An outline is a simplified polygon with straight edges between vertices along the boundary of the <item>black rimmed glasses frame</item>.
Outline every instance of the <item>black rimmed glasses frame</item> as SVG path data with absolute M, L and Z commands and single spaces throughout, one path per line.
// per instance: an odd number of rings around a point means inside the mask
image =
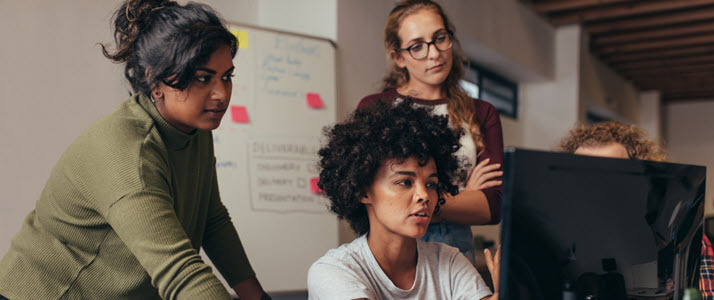
M 414 59 L 419 60 L 425 59 L 427 57 L 430 50 L 430 46 L 433 44 L 438 51 L 445 51 L 449 49 L 453 46 L 453 41 L 451 33 L 445 33 L 439 35 L 430 42 L 424 42 L 424 41 L 416 43 L 408 47 L 394 50 L 398 52 L 403 51 L 408 51 L 409 53 Z

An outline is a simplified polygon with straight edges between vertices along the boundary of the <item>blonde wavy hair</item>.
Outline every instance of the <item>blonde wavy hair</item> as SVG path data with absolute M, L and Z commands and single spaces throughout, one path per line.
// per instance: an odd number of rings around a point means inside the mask
M 666 151 L 653 141 L 649 139 L 646 133 L 636 126 L 626 124 L 616 121 L 609 121 L 605 122 L 601 122 L 588 126 L 580 124 L 570 131 L 569 135 L 561 141 L 560 147 L 563 152 L 573 153 L 580 147 L 594 147 L 607 145 L 613 143 L 618 143 L 624 146 L 630 159 L 648 160 L 655 161 L 664 161 L 668 159 Z
M 409 74 L 407 69 L 398 67 L 391 59 L 391 52 L 401 48 L 401 41 L 398 32 L 403 19 L 423 9 L 432 10 L 442 18 L 446 30 L 452 37 L 452 53 L 453 61 L 451 71 L 442 85 L 442 89 L 447 101 L 447 109 L 451 126 L 460 131 L 464 123 L 468 125 L 467 129 L 472 137 L 478 153 L 484 148 L 483 139 L 476 115 L 476 109 L 474 101 L 463 89 L 459 84 L 464 75 L 464 65 L 465 61 L 459 41 L 454 34 L 456 29 L 448 19 L 440 5 L 430 0 L 402 0 L 389 14 L 385 28 L 385 47 L 387 54 L 387 59 L 390 63 L 390 71 L 383 80 L 382 91 L 399 88 L 409 82 Z

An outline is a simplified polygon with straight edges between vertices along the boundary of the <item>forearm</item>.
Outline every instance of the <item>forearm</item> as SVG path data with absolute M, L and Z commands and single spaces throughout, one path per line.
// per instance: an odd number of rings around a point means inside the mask
M 233 285 L 255 277 L 255 273 L 251 266 L 236 230 L 230 222 L 227 226 L 222 226 L 220 230 L 216 230 L 211 232 L 205 236 L 202 245 L 205 252 L 229 284 Z
M 255 273 L 251 266 L 246 253 L 236 229 L 231 220 L 230 215 L 218 196 L 218 189 L 217 182 L 214 182 L 214 192 L 211 196 L 211 204 L 209 208 L 209 216 L 206 225 L 206 229 L 202 245 L 204 250 L 219 271 L 230 285 L 233 285 L 255 277 Z
M 432 218 L 432 222 L 439 222 L 445 220 L 465 225 L 480 225 L 489 223 L 491 219 L 490 207 L 487 199 L 484 193 L 478 190 L 461 191 L 457 196 L 447 196 L 444 204 L 440 206 L 439 215 Z
M 256 300 L 260 300 L 264 293 L 263 289 L 256 277 L 254 276 L 235 285 L 233 288 L 236 293 L 240 299 L 245 299 L 250 300 L 254 299 Z
M 208 299 L 231 299 L 229 294 L 207 265 L 201 260 L 197 250 L 193 248 L 189 239 L 173 210 L 173 204 L 168 195 L 157 190 L 142 190 L 135 193 L 128 194 L 119 201 L 115 202 L 105 213 L 105 218 L 119 237 L 133 254 L 151 278 L 151 282 L 162 298 L 193 299 L 201 298 Z

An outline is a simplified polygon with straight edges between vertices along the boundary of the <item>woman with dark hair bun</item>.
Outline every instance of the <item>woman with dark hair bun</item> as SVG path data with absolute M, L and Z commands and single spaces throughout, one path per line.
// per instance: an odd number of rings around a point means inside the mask
M 269 299 L 258 282 L 227 211 L 221 201 L 217 183 L 211 130 L 218 127 L 230 101 L 237 41 L 210 7 L 192 2 L 182 5 L 173 1 L 129 0 L 115 14 L 115 51 L 102 45 L 103 54 L 113 61 L 125 64 L 125 75 L 133 90 L 132 95 L 113 112 L 94 123 L 70 145 L 54 167 L 34 210 L 29 213 L 0 264 L 0 299 L 231 299 L 228 292 L 198 254 L 202 247 L 241 299 Z

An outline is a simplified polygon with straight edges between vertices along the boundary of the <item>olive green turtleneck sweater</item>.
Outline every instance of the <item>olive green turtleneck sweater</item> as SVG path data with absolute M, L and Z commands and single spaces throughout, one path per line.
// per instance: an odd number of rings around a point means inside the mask
M 254 276 L 236 231 L 224 206 L 219 199 L 211 132 L 198 130 L 187 135 L 165 122 L 146 95 L 136 94 L 117 108 L 114 112 L 91 125 L 66 151 L 53 169 L 35 208 L 26 218 L 19 233 L 14 237 L 10 248 L 0 262 L 0 294 L 12 300 L 31 299 L 230 299 L 229 294 L 198 255 L 201 245 L 231 286 Z

